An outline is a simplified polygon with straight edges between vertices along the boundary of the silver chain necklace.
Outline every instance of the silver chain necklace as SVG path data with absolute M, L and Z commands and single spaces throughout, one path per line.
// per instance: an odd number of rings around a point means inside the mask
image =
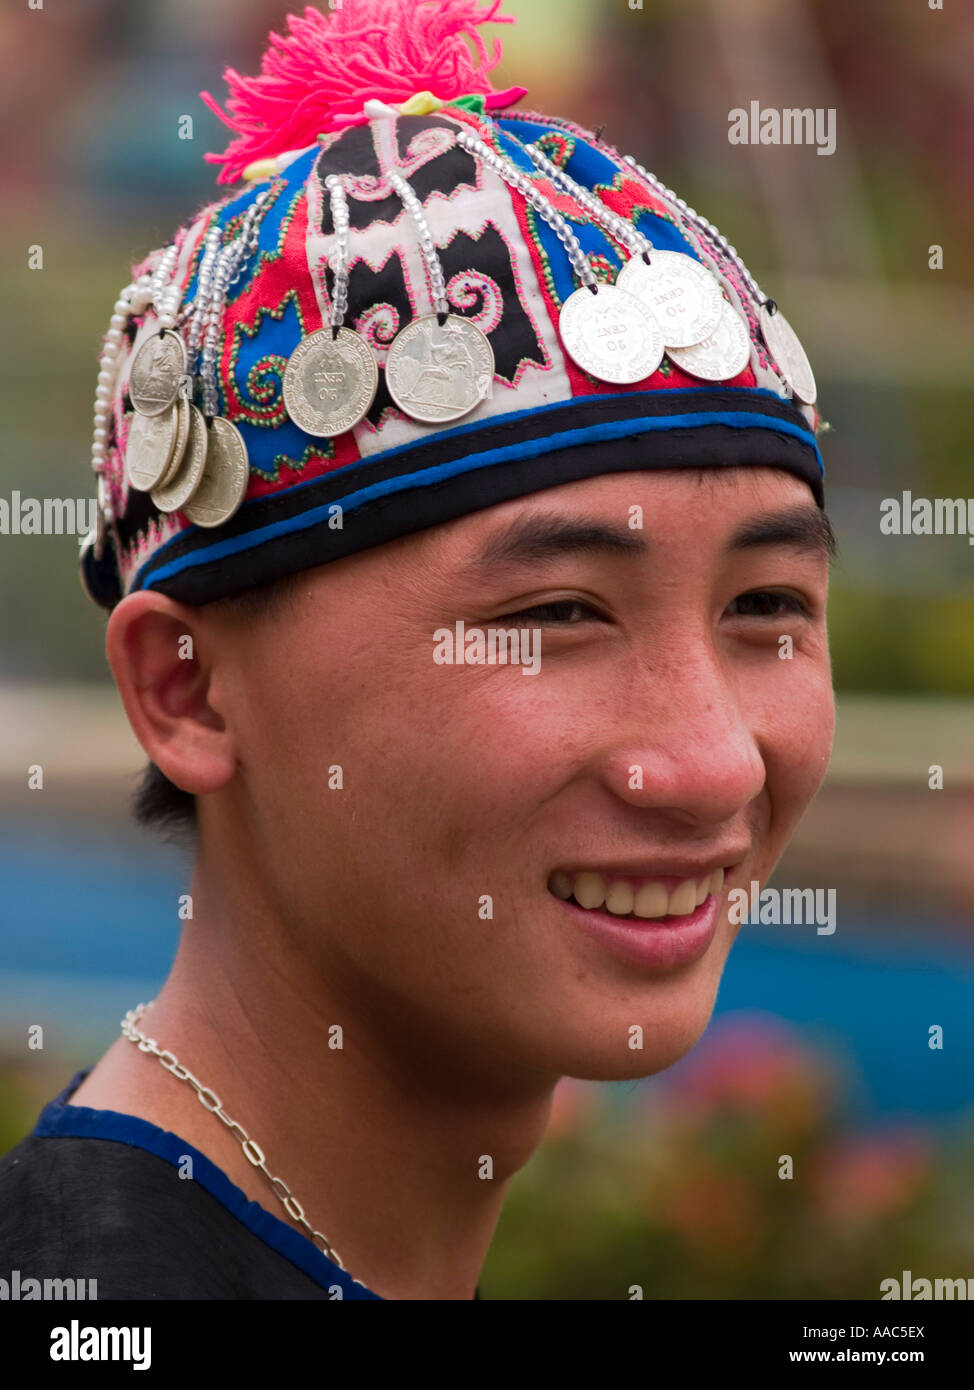
M 219 1098 L 210 1088 L 203 1086 L 187 1068 L 181 1065 L 171 1051 L 160 1049 L 155 1039 L 148 1037 L 135 1026 L 155 1001 L 141 1003 L 133 1010 L 128 1011 L 120 1026 L 124 1036 L 142 1051 L 156 1056 L 168 1072 L 191 1085 L 204 1108 L 217 1116 L 238 1140 L 248 1161 L 263 1173 L 291 1219 L 302 1226 L 313 1243 L 343 1271 L 348 1272 L 340 1257 L 326 1236 L 314 1229 L 308 1220 L 301 1204 L 292 1194 L 290 1188 L 280 1178 L 272 1176 L 268 1169 L 263 1151 L 257 1143 L 251 1139 L 241 1125 L 227 1115 Z M 355 1283 L 364 1288 L 362 1281 L 354 1279 Z

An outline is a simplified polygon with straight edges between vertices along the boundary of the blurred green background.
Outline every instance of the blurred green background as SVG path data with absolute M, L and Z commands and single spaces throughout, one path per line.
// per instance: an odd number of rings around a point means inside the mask
M 525 106 L 575 118 L 648 167 L 721 228 L 800 333 L 818 375 L 828 510 L 840 541 L 829 619 L 840 718 L 832 772 L 775 876 L 782 883 L 836 887 L 842 912 L 840 932 L 797 945 L 747 928 L 733 954 L 713 1024 L 697 1049 L 671 1072 L 633 1088 L 562 1083 L 550 1140 L 515 1182 L 482 1283 L 487 1297 L 623 1297 L 634 1282 L 650 1297 L 878 1297 L 878 1280 L 903 1270 L 974 1277 L 974 1009 L 974 550 L 963 536 L 881 536 L 878 505 L 885 496 L 972 496 L 974 343 L 974 8 L 949 3 L 941 13 L 916 0 L 629 0 L 509 0 L 518 24 L 497 30 L 506 50 L 494 84 L 527 86 Z M 204 151 L 224 149 L 228 135 L 198 98 L 202 88 L 223 99 L 222 69 L 256 72 L 266 36 L 293 6 L 273 0 L 49 0 L 42 12 L 8 4 L 0 14 L 0 305 L 0 496 L 92 496 L 89 422 L 102 333 L 130 267 L 217 193 Z M 0 536 L 0 868 L 0 1150 L 29 1129 L 38 1108 L 111 1041 L 122 1013 L 162 980 L 177 937 L 171 904 L 186 864 L 178 852 L 132 831 L 126 805 L 141 759 L 125 727 L 103 658 L 104 617 L 80 593 L 75 538 Z M 836 109 L 837 151 L 728 144 L 728 112 L 755 99 L 763 106 Z M 45 1052 L 25 1050 L 25 1025 L 48 1020 Z M 926 1026 L 947 1021 L 945 1051 L 927 1049 Z M 44 795 L 27 790 L 27 765 L 45 766 Z M 796 1179 L 777 1178 L 778 1154 L 796 1156 Z M 944 767 L 944 790 L 928 788 L 930 765 Z M 28 269 L 28 247 L 43 247 L 43 269 Z M 184 115 L 193 116 L 193 140 L 178 138 Z M 929 268 L 930 247 L 943 248 L 943 269 Z

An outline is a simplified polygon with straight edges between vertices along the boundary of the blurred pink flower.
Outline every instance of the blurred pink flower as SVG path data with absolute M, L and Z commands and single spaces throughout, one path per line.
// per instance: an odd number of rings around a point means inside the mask
M 828 1105 L 835 1085 L 829 1063 L 811 1049 L 797 1031 L 773 1015 L 748 1014 L 724 1019 L 711 1028 L 693 1052 L 666 1077 L 666 1099 L 678 1120 L 688 1121 L 696 1128 L 720 1109 L 762 1113 L 765 1117 L 787 1127 L 803 1129 L 820 1118 Z
M 930 1136 L 923 1130 L 902 1128 L 894 1131 L 856 1136 L 840 1142 L 820 1156 L 813 1181 L 813 1189 L 818 1207 L 827 1217 L 844 1221 L 857 1218 L 871 1220 L 890 1215 L 909 1207 L 920 1193 L 935 1161 L 934 1145 Z

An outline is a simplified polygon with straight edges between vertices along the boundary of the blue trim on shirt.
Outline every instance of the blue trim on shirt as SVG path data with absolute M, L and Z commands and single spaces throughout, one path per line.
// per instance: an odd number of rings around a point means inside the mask
M 572 446 L 640 435 L 647 432 L 716 424 L 737 428 L 762 428 L 789 435 L 812 445 L 821 470 L 825 470 L 814 435 L 791 422 L 751 412 L 727 411 L 623 419 L 560 432 L 463 456 L 449 463 L 390 478 L 289 518 L 190 552 L 153 571 L 149 579 L 150 586 L 190 568 L 198 566 L 328 520 L 337 505 L 346 513 L 375 499 L 504 462 L 535 457 Z M 138 571 L 132 590 L 141 589 L 145 568 L 159 557 L 157 553 Z
M 175 1167 L 188 1155 L 193 1162 L 193 1179 L 259 1239 L 300 1269 L 325 1290 L 339 1284 L 346 1299 L 385 1301 L 380 1296 L 354 1281 L 353 1277 L 329 1260 L 310 1240 L 247 1197 L 210 1159 L 178 1136 L 137 1117 L 117 1112 L 70 1105 L 69 1098 L 91 1071 L 89 1067 L 77 1073 L 65 1089 L 42 1110 L 33 1133 L 39 1137 L 77 1137 L 102 1139 L 126 1144 L 156 1155 Z

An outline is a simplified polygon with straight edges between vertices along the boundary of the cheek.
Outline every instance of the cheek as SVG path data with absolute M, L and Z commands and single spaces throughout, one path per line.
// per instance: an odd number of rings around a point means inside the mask
M 425 827 L 425 862 L 430 871 L 481 871 L 489 861 L 492 873 L 502 872 L 509 847 L 516 842 L 528 808 L 544 804 L 547 789 L 556 787 L 568 736 L 566 723 L 536 677 L 521 674 L 520 668 L 435 667 L 432 663 L 409 682 L 406 698 L 383 712 L 379 737 L 364 753 L 396 778 L 404 793 L 391 818 L 390 834 L 414 836 Z
M 571 727 L 535 677 L 520 670 L 436 665 L 430 648 L 403 652 L 375 637 L 368 646 L 332 630 L 330 646 L 341 658 L 322 660 L 320 643 L 295 637 L 284 649 L 263 651 L 248 688 L 242 742 L 251 802 L 264 833 L 286 839 L 290 870 L 308 877 L 329 862 L 348 874 L 350 854 L 358 866 L 422 866 L 425 876 L 483 864 L 490 844 L 511 841 L 518 815 L 538 787 L 556 778 Z M 341 768 L 342 790 L 330 788 L 336 766 Z M 449 885 L 440 881 L 438 891 L 450 893 Z
M 835 714 L 830 672 L 826 663 L 806 663 L 775 684 L 774 698 L 764 704 L 760 723 L 764 733 L 762 744 L 767 774 L 767 784 L 779 835 L 789 835 L 819 788 L 826 774 L 832 745 Z
M 346 784 L 354 750 L 350 743 L 356 707 L 353 666 L 344 663 L 340 639 L 326 648 L 320 635 L 300 628 L 286 635 L 264 636 L 247 665 L 240 704 L 235 712 L 247 813 L 253 817 L 256 841 L 274 847 L 274 859 L 288 875 L 306 875 L 328 858 L 326 848 L 334 827 L 341 825 L 343 790 L 329 786 L 338 767 Z M 366 724 L 371 717 L 366 708 L 361 717 Z

